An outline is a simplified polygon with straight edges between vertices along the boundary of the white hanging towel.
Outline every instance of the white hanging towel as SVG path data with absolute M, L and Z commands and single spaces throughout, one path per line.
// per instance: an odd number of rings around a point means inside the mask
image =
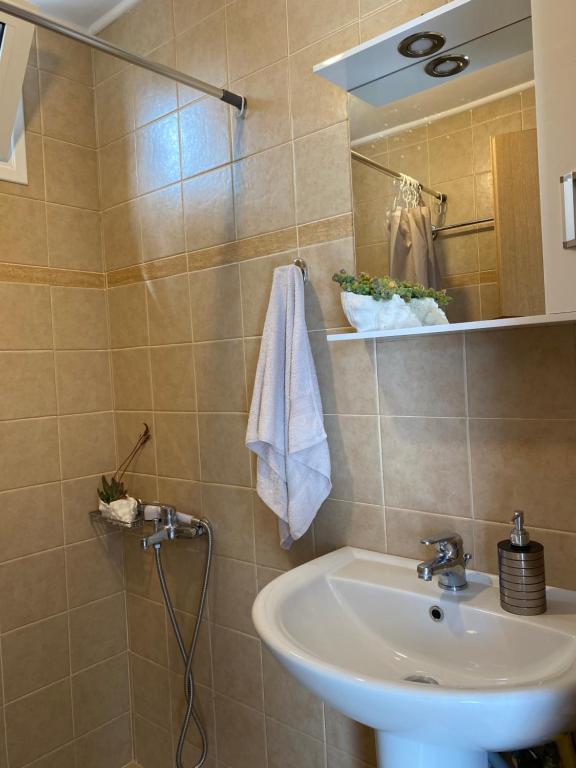
M 305 320 L 303 275 L 296 265 L 276 267 L 264 328 L 246 436 L 246 446 L 257 455 L 257 494 L 279 516 L 280 546 L 287 549 L 308 530 L 319 508 L 331 491 L 331 471 L 327 436 L 324 428 L 321 398 Z

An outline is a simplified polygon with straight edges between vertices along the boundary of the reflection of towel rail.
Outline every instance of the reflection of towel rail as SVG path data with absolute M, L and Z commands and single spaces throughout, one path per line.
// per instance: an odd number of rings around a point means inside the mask
M 403 174 L 388 168 L 365 156 L 355 151 L 351 151 L 352 158 L 365 165 L 383 173 L 397 180 L 402 180 Z M 435 197 L 441 204 L 447 202 L 447 195 L 437 191 L 424 185 L 420 184 L 420 190 Z
M 434 234 L 449 230 L 477 225 L 491 223 L 495 222 L 495 218 L 486 218 L 474 220 L 453 224 L 438 226 L 433 225 L 432 229 Z

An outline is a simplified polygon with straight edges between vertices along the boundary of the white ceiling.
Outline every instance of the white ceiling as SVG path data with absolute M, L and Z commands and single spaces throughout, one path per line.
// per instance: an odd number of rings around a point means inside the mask
M 69 23 L 94 33 L 101 30 L 134 4 L 138 0 L 32 0 L 41 13 Z

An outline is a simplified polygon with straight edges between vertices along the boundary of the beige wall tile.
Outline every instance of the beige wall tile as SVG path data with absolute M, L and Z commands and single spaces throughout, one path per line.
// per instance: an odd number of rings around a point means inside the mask
M 44 152 L 46 176 L 46 198 L 49 202 L 62 204 L 94 210 L 99 210 L 98 166 L 97 156 L 94 150 L 60 141 L 44 138 Z
M 5 709 L 8 753 L 10 764 L 18 768 L 70 741 L 73 737 L 70 686 L 67 679 L 9 704 Z M 30 723 L 34 723 L 34 739 L 30 739 Z
M 192 305 L 192 318 L 195 341 L 204 341 L 229 338 L 237 338 L 241 336 L 242 320 L 240 296 L 240 282 L 238 264 L 229 266 L 197 272 L 190 275 L 190 289 Z
M 383 417 L 381 423 L 384 481 L 386 504 L 391 506 L 469 518 L 471 514 L 466 427 L 465 418 L 405 418 Z
M 147 282 L 150 343 L 155 345 L 188 342 L 192 340 L 192 335 L 188 278 L 187 274 Z
M 173 598 L 176 609 L 195 615 L 198 609 L 204 570 L 204 563 L 203 558 L 198 556 L 200 542 L 193 540 L 182 540 L 179 547 L 175 547 L 165 552 L 164 561 L 168 585 Z M 185 580 L 181 577 L 185 571 L 187 575 Z M 211 605 L 207 613 L 211 613 Z
M 367 765 L 375 766 L 377 762 L 375 744 L 375 732 L 371 729 L 346 717 L 326 704 L 325 708 L 326 738 L 327 744 L 331 745 L 344 752 L 361 760 Z
M 170 499 L 170 503 L 174 505 L 178 511 L 188 514 L 193 514 L 197 516 L 202 515 L 202 509 L 201 488 L 199 482 L 170 478 L 158 478 L 158 484 L 159 490 L 157 496 L 164 499 Z
M 210 624 L 206 621 L 202 621 L 198 637 L 197 653 L 193 665 L 193 673 L 197 682 L 202 685 L 212 686 L 212 661 Z M 184 673 L 184 663 L 173 633 L 168 633 L 168 640 L 170 669 L 180 675 Z M 177 616 L 180 625 L 185 646 L 189 648 L 196 623 L 196 616 L 178 611 Z M 180 686 L 176 694 L 181 698 L 181 690 Z
M 106 209 L 110 207 L 129 200 L 136 196 L 137 189 L 136 139 L 134 133 L 101 148 L 99 154 L 101 197 L 102 208 Z
M 177 254 L 185 251 L 182 197 L 182 190 L 179 184 L 143 196 L 139 201 L 142 232 L 143 261 L 147 261 Z
M 54 330 L 54 341 L 57 349 L 104 349 L 108 347 L 108 332 L 106 310 L 106 297 L 104 291 L 90 289 L 53 287 L 52 292 L 52 299 Z
M 69 675 L 70 669 L 68 634 L 68 617 L 63 614 L 5 634 L 2 639 L 2 657 L 4 680 L 4 691 L 7 702 L 23 696 Z
M 64 747 L 53 752 L 41 758 L 33 763 L 33 768 L 75 768 L 76 763 L 75 758 L 74 743 L 70 743 Z
M 97 505 L 97 499 L 96 490 L 100 481 L 100 475 L 62 482 L 63 513 L 66 544 L 93 538 L 108 531 L 101 526 L 95 526 L 88 516 L 89 512 L 95 510 Z
M 121 137 L 134 130 L 135 126 L 133 91 L 134 70 L 128 68 L 121 71 L 109 79 L 97 85 L 95 89 L 95 107 L 96 111 L 99 146 L 103 146 Z
M 128 634 L 131 651 L 136 654 L 165 667 L 168 665 L 166 624 L 166 616 L 164 606 L 135 595 L 127 595 Z
M 446 311 L 449 322 L 453 323 L 473 321 L 481 319 L 481 311 L 479 286 L 466 286 L 459 288 L 451 288 L 448 292 L 452 300 Z
M 10 421 L 0 422 L 0 462 L 3 469 L 0 479 L 0 490 L 4 490 L 55 481 L 61 477 L 58 456 L 58 437 L 57 420 L 53 417 L 43 419 L 29 419 L 21 421 Z
M 72 676 L 73 715 L 76 735 L 81 735 L 125 713 L 129 708 L 130 702 L 129 697 L 128 666 L 126 653 Z
M 192 251 L 234 241 L 235 237 L 235 223 L 232 178 L 232 170 L 229 166 L 194 177 L 185 182 L 183 188 L 187 250 Z
M 71 608 L 80 606 L 85 604 L 120 592 L 124 588 L 123 569 L 123 549 L 122 534 L 112 534 L 97 539 L 68 546 L 66 552 L 66 565 L 68 578 L 69 596 L 69 604 Z
M 198 416 L 200 440 L 200 453 L 201 475 L 202 480 L 206 482 L 245 486 L 250 486 L 250 456 L 244 445 L 247 418 L 244 414 L 226 413 L 203 413 Z
M 42 133 L 41 121 L 40 98 L 39 73 L 35 67 L 27 67 L 22 89 L 25 123 L 26 130 L 38 133 Z
M 114 437 L 113 414 L 109 412 L 60 417 L 60 445 L 63 479 L 70 479 L 104 472 L 115 466 L 116 460 Z
M 46 286 L 7 284 L 0 284 L 0 303 L 3 308 L 3 321 L 0 327 L 0 349 L 6 350 L 29 349 L 52 349 L 52 327 L 50 303 L 50 289 Z M 35 308 L 33 314 L 28 310 L 31 305 Z
M 142 259 L 142 238 L 139 200 L 134 200 L 127 203 L 119 205 L 104 212 L 102 216 L 102 228 L 104 251 L 104 257 L 107 270 L 112 270 L 140 263 Z
M 195 24 L 183 34 L 179 34 L 176 39 L 176 53 L 178 69 L 194 77 L 205 81 L 217 86 L 225 86 L 227 82 L 227 61 L 225 12 L 223 8 L 218 12 L 214 13 L 202 21 L 200 16 L 195 19 Z M 191 88 L 179 86 L 179 95 L 180 105 L 185 104 L 202 96 L 201 92 Z M 181 32 L 182 28 L 177 27 L 177 31 Z M 221 8 L 224 2 L 220 2 Z
M 86 46 L 46 30 L 37 28 L 38 64 L 40 69 L 89 85 L 93 85 L 91 50 Z
M 406 416 L 466 416 L 466 399 L 464 375 L 464 351 L 463 336 L 459 334 L 425 338 L 400 340 L 376 344 L 376 353 L 378 364 L 378 377 L 380 412 L 387 415 Z
M 133 708 L 136 714 L 145 717 L 150 721 L 165 728 L 170 728 L 170 709 L 171 705 L 170 688 L 170 678 L 168 670 L 136 655 L 131 654 L 130 660 Z
M 162 476 L 193 480 L 199 480 L 198 445 L 198 428 L 195 414 L 185 413 L 156 413 L 155 420 L 158 466 L 158 473 Z
M 348 123 L 341 123 L 295 142 L 296 195 L 298 224 L 339 215 L 351 211 L 352 207 L 350 172 Z
M 175 110 L 178 105 L 176 83 L 170 79 L 159 76 L 136 67 L 133 71 L 133 94 L 136 125 L 140 127 Z M 176 67 L 176 55 L 175 42 L 172 40 L 154 51 L 146 57 L 151 60 L 170 67 Z
M 333 474 L 331 496 L 338 499 L 375 504 L 382 504 L 382 475 L 380 466 L 378 420 L 377 416 L 325 416 L 324 423 L 328 438 L 332 462 L 340 470 Z
M 59 484 L 55 483 L 7 491 L 0 495 L 3 513 L 0 517 L 0 535 L 5 545 L 0 555 L 0 560 L 4 561 L 58 547 L 63 544 L 62 504 Z M 14 526 L 14 520 L 18 520 L 18 525 Z
M 469 334 L 466 339 L 469 403 L 470 415 L 474 417 L 535 418 L 574 418 L 576 409 L 574 394 L 576 383 L 576 369 L 572 348 L 574 329 L 568 325 L 548 328 L 515 329 L 477 334 Z
M 514 93 L 479 106 L 472 109 L 472 119 L 474 123 L 482 123 L 500 116 L 518 112 L 522 109 L 522 95 L 519 93 Z
M 179 123 L 177 114 L 172 114 L 142 128 L 136 134 L 136 149 L 138 176 L 138 190 L 141 195 L 176 182 L 180 179 L 180 151 L 178 134 L 179 128 Z
M 225 4 L 225 0 L 175 0 L 174 4 L 175 24 L 176 29 L 181 30 L 197 24 L 201 20 L 221 9 Z
M 397 170 L 417 178 L 422 183 L 427 183 L 429 179 L 429 174 L 430 170 L 428 152 L 428 145 L 426 141 L 406 146 L 399 143 L 400 148 L 390 150 L 390 167 Z
M 126 585 L 127 593 L 140 594 L 161 603 L 163 599 L 153 559 L 144 557 L 141 545 L 137 537 L 127 535 L 124 539 L 124 554 Z
M 482 319 L 498 319 L 501 315 L 500 292 L 497 282 L 492 284 L 480 284 L 480 295 Z
M 389 553 L 415 559 L 429 559 L 431 550 L 420 543 L 421 539 L 446 530 L 446 518 L 442 515 L 418 512 L 410 510 L 386 507 L 386 528 Z M 465 552 L 473 553 L 473 523 L 470 519 L 454 518 L 449 521 L 449 529 L 461 535 L 464 541 Z M 471 567 L 476 568 L 477 564 L 473 563 Z
M 0 380 L 0 419 L 15 419 L 56 414 L 56 395 L 53 353 L 49 352 L 0 352 L 0 364 L 3 374 Z
M 254 524 L 252 504 L 252 491 L 248 489 L 216 485 L 202 484 L 202 514 L 211 521 L 215 534 L 214 541 L 215 553 L 219 555 L 252 562 L 254 561 Z
M 196 393 L 193 354 L 193 347 L 187 344 L 152 348 L 150 352 L 151 356 L 152 382 L 155 409 L 159 411 L 196 411 Z
M 570 501 L 573 493 L 573 468 L 576 458 L 573 446 L 574 423 L 570 421 L 471 419 L 470 432 L 475 518 L 509 522 L 515 509 L 524 509 L 529 520 L 540 527 L 574 531 L 576 527 Z
M 478 238 L 471 228 L 461 229 L 457 234 L 442 234 L 436 241 L 435 251 L 440 265 L 441 276 L 459 275 L 479 271 L 479 243 Z
M 352 238 L 301 248 L 298 255 L 305 260 L 309 269 L 309 280 L 305 291 L 306 313 L 307 326 L 309 330 L 315 330 L 346 327 L 348 323 L 342 310 L 339 287 L 331 279 L 334 273 L 342 269 L 354 273 L 354 250 Z
M 0 581 L 4 598 L 0 607 L 0 618 L 4 633 L 27 624 L 66 611 L 66 586 L 64 556 L 64 552 L 61 548 L 4 563 L 0 567 Z
M 473 133 L 474 149 L 474 172 L 479 173 L 491 170 L 491 137 L 501 134 L 522 130 L 522 118 L 520 112 L 513 114 L 499 117 L 484 123 L 474 125 Z
M 216 696 L 216 724 L 219 749 L 223 761 L 234 764 L 241 768 L 264 768 L 267 764 L 264 716 L 250 708 L 220 696 Z
M 289 99 L 288 59 L 283 60 L 244 79 L 232 84 L 233 90 L 246 98 L 250 106 L 245 119 L 232 119 L 233 137 L 233 158 L 237 159 L 287 142 L 291 139 Z
M 227 8 L 227 24 L 230 80 L 236 80 L 277 61 L 288 54 L 287 34 L 287 21 L 284 3 L 280 0 L 272 0 L 264 5 L 258 0 L 237 0 Z
M 473 174 L 472 128 L 468 128 L 454 133 L 449 133 L 429 141 L 430 181 L 433 185 L 443 182 L 464 177 Z
M 212 99 L 203 99 L 181 110 L 180 115 L 180 136 L 182 159 L 182 177 L 187 178 L 198 174 L 229 162 L 230 158 L 230 142 L 229 109 L 225 104 Z
M 325 333 L 321 332 L 309 333 L 320 388 L 324 413 L 333 414 L 373 414 L 378 412 L 378 398 L 376 376 L 376 362 L 373 342 L 367 341 L 351 345 L 347 343 L 327 342 Z
M 314 534 L 317 557 L 345 546 L 359 547 L 373 551 L 386 552 L 386 533 L 383 507 L 342 501 L 328 500 L 323 504 L 314 522 Z
M 138 716 L 134 718 L 134 727 L 135 749 L 136 757 L 140 763 L 148 761 L 154 768 L 170 768 L 173 760 L 172 755 L 172 734 L 167 730 L 159 727 Z
M 263 646 L 263 662 L 265 705 L 267 715 L 285 724 L 316 738 L 323 738 L 323 705 L 321 700 L 307 690 L 291 675 L 281 666 L 267 649 Z
M 287 6 L 288 14 L 289 42 L 291 52 L 304 47 L 326 36 L 337 29 L 358 20 L 358 3 L 354 0 L 318 0 L 313 5 L 303 0 L 288 0 Z
M 137 412 L 115 411 L 115 420 L 117 451 L 120 463 L 129 454 L 143 430 L 145 423 L 153 427 L 153 413 Z M 152 429 L 152 436 L 131 466 L 131 471 L 144 474 L 156 474 L 155 449 L 155 435 Z
M 280 768 L 287 763 L 300 766 L 302 768 L 324 768 L 324 745 L 322 741 L 314 739 L 273 720 L 268 718 L 266 722 L 266 729 L 268 760 L 268 768 Z
M 101 272 L 103 268 L 102 261 L 102 247 L 100 225 L 100 214 L 94 211 L 49 204 L 46 208 L 48 253 L 50 266 L 72 269 L 78 269 Z
M 120 653 L 126 649 L 127 645 L 125 600 L 123 594 L 118 594 L 111 597 L 105 598 L 71 611 L 69 615 L 70 633 L 70 657 L 72 672 L 78 671 Z
M 475 187 L 476 215 L 479 219 L 493 217 L 494 215 L 494 190 L 492 173 L 483 173 L 475 176 Z
M 87 147 L 96 147 L 96 136 L 94 94 L 93 88 L 72 80 L 40 71 L 40 88 L 43 132 L 47 136 Z
M 112 357 L 114 388 L 114 406 L 120 410 L 150 410 L 152 406 L 152 394 L 149 350 L 140 348 L 113 351 Z
M 236 216 L 237 236 L 242 238 L 293 226 L 295 221 L 292 146 L 284 145 L 247 158 L 234 165 L 234 195 Z
M 210 592 L 210 609 L 211 617 L 215 623 L 251 635 L 256 635 L 251 618 L 251 606 L 256 596 L 256 569 L 255 565 L 217 556 L 214 561 L 214 567 Z
M 441 5 L 445 0 L 404 0 L 404 2 L 386 2 L 386 0 L 361 0 L 361 13 L 366 14 L 371 11 L 383 8 L 378 12 L 360 21 L 361 40 L 365 41 L 403 24 Z
M 195 344 L 194 352 L 198 401 L 198 410 L 209 412 L 217 411 L 234 412 L 243 412 L 247 411 L 243 342 L 240 338 L 236 340 Z
M 112 409 L 112 396 L 109 355 L 108 351 L 68 351 L 56 353 L 56 363 L 59 410 L 60 414 L 69 414 L 96 411 L 108 411 Z
M 432 118 L 432 120 L 428 125 L 428 138 L 431 140 L 435 138 L 471 127 L 472 121 L 471 114 L 471 110 L 467 110 L 443 118 L 437 119 Z
M 45 205 L 41 202 L 30 199 L 14 197 L 9 195 L 0 195 L 0 216 L 3 228 L 2 251 L 7 262 L 37 265 L 46 265 L 48 261 Z
M 113 288 L 107 291 L 110 316 L 110 330 L 112 347 L 121 347 L 144 346 L 148 344 L 148 332 L 146 308 L 146 288 L 143 283 Z
M 297 138 L 345 120 L 348 115 L 348 97 L 344 91 L 313 73 L 313 66 L 358 44 L 359 37 L 357 24 L 354 24 L 290 57 L 290 73 L 291 107 L 294 134 Z
M 133 753 L 132 748 L 132 740 L 131 719 L 129 715 L 125 715 L 118 719 L 77 740 L 76 747 L 79 763 L 87 768 L 110 768 L 110 757 L 114 760 L 114 768 L 126 765 L 130 762 Z
M 263 711 L 263 689 L 260 644 L 258 639 L 215 625 L 212 639 L 214 659 L 214 690 L 258 710 Z

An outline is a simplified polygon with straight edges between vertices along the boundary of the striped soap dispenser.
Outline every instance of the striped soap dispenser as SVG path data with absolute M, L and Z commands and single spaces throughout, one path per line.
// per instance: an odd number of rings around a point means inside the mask
M 501 607 L 508 612 L 519 615 L 537 615 L 546 612 L 546 592 L 544 550 L 543 545 L 530 539 L 530 534 L 524 526 L 524 512 L 516 511 L 512 519 L 513 526 L 509 539 L 498 542 L 498 554 Z

